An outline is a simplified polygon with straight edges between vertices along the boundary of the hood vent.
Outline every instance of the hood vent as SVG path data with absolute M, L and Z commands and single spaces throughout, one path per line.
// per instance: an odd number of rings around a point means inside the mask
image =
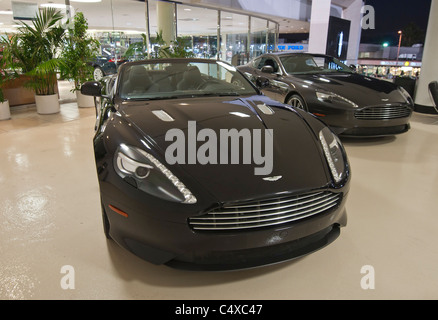
M 161 120 L 166 122 L 170 122 L 175 121 L 175 119 L 171 117 L 168 113 L 162 110 L 153 110 L 152 112 L 155 116 Z
M 274 112 L 270 107 L 265 104 L 257 104 L 257 108 L 262 112 L 267 115 L 271 115 L 275 113 Z

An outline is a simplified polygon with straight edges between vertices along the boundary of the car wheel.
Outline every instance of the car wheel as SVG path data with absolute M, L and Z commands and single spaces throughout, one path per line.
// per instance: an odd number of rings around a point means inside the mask
M 101 80 L 105 75 L 104 74 L 103 70 L 99 67 L 95 67 L 93 74 L 94 80 L 97 81 Z
M 110 225 L 109 220 L 106 213 L 103 203 L 101 203 L 102 213 L 102 217 L 103 227 L 104 233 L 106 238 L 111 240 L 112 239 L 109 233 L 110 229 Z
M 299 109 L 301 109 L 307 111 L 307 107 L 304 101 L 301 97 L 301 96 L 294 94 L 296 95 L 292 95 L 287 101 L 287 104 Z

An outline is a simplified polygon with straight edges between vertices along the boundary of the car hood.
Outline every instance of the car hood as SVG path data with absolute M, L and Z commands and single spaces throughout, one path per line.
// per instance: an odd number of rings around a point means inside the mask
M 226 97 L 210 98 L 196 98 L 181 100 L 170 100 L 131 102 L 122 104 L 119 111 L 156 149 L 162 162 L 190 188 L 191 181 L 202 187 L 220 202 L 256 199 L 270 195 L 274 196 L 282 193 L 307 191 L 327 186 L 330 180 L 327 166 L 318 141 L 313 131 L 302 117 L 292 109 L 262 96 L 255 96 L 247 98 Z M 269 160 L 259 161 L 257 165 L 252 157 L 251 164 L 244 164 L 241 155 L 238 164 L 225 164 L 220 159 L 221 150 L 217 149 L 217 164 L 201 165 L 197 157 L 194 164 L 187 164 L 188 151 L 187 146 L 194 140 L 188 138 L 188 121 L 195 121 L 197 131 L 205 128 L 212 129 L 216 134 L 219 143 L 221 141 L 220 130 L 249 129 L 251 133 L 251 142 L 255 141 L 254 130 L 261 129 L 263 146 L 265 139 L 265 129 L 273 129 L 272 162 L 272 171 L 265 175 L 256 175 L 254 168 L 268 166 Z M 186 163 L 169 165 L 165 159 L 165 152 L 175 141 L 166 141 L 165 136 L 172 129 L 180 129 L 185 135 Z M 263 114 L 256 105 L 269 105 L 275 114 Z M 175 120 L 166 121 L 157 116 L 157 111 L 164 112 Z M 199 141 L 196 150 L 206 142 Z M 242 142 L 238 151 L 242 154 Z
M 397 89 L 396 85 L 390 82 L 369 77 L 364 76 L 356 73 L 343 73 L 327 73 L 315 74 L 297 75 L 289 76 L 292 82 L 300 82 L 307 85 L 311 84 L 316 89 L 320 89 L 332 92 L 342 96 L 356 103 L 359 107 L 374 106 L 391 103 L 396 104 L 400 103 L 405 105 L 406 101 Z

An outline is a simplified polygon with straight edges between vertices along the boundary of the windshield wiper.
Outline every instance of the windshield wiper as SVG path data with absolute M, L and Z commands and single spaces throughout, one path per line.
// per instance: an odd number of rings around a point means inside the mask
M 166 96 L 152 97 L 146 98 L 148 97 L 131 98 L 127 98 L 127 100 L 136 101 L 146 101 L 159 100 L 176 99 L 193 97 L 195 95 L 177 95 L 173 96 Z
M 215 93 L 212 92 L 208 93 L 197 94 L 194 96 L 239 96 L 239 93 L 235 92 L 219 92 Z
M 136 101 L 143 101 L 162 100 L 175 99 L 194 98 L 198 97 L 217 96 L 238 96 L 240 95 L 236 92 L 219 93 L 215 93 L 209 92 L 211 93 L 189 94 L 185 94 L 170 96 L 151 97 L 147 98 L 148 97 L 140 98 L 127 98 L 127 100 Z

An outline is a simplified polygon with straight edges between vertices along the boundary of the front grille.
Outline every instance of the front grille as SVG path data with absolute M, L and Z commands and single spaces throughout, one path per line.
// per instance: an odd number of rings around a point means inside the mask
M 403 118 L 411 116 L 413 110 L 408 106 L 404 106 L 398 105 L 400 106 L 392 106 L 370 107 L 355 112 L 355 118 L 362 120 L 385 120 Z
M 211 211 L 201 216 L 189 218 L 189 224 L 192 229 L 196 231 L 233 231 L 284 225 L 299 220 L 323 213 L 339 205 L 342 199 L 342 194 L 329 192 L 318 192 L 310 194 L 287 196 L 264 200 L 225 206 Z

